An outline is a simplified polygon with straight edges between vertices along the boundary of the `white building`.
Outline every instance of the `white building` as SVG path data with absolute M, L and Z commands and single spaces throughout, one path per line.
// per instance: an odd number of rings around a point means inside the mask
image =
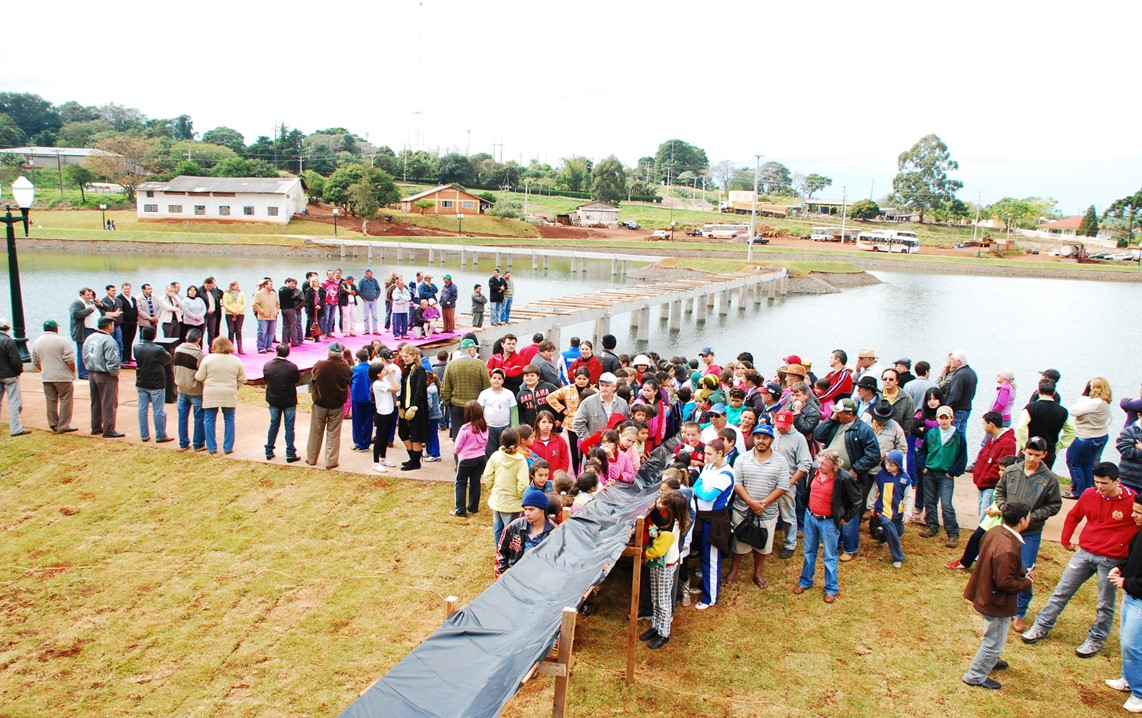
M 19 156 L 24 164 L 37 169 L 54 168 L 71 165 L 83 164 L 89 157 L 98 156 L 119 156 L 112 153 L 97 149 L 85 148 L 51 147 L 16 147 L 0 149 L 0 154 L 11 154 Z
M 597 226 L 605 226 L 611 228 L 617 227 L 618 221 L 619 207 L 603 202 L 592 202 L 576 207 L 578 225 L 586 227 Z
M 187 176 L 179 176 L 167 182 L 145 182 L 136 189 L 137 215 L 141 221 L 167 219 L 287 224 L 294 214 L 306 212 L 306 200 L 302 179 L 294 177 L 272 178 L 222 178 Z

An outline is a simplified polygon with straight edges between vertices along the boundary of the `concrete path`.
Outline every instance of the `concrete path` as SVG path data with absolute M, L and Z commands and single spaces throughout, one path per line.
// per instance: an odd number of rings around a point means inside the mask
M 419 480 L 450 482 L 454 479 L 452 444 L 446 432 L 440 432 L 442 462 L 424 463 L 421 470 L 401 472 L 399 464 L 407 459 L 407 453 L 399 441 L 388 453 L 398 465 L 379 474 L 373 471 L 372 454 L 352 452 L 351 423 L 345 419 L 341 434 L 341 448 L 337 472 L 367 475 L 381 475 Z M 80 431 L 59 438 L 63 440 L 81 439 L 94 442 L 115 441 L 140 444 L 137 411 L 138 404 L 133 371 L 124 369 L 120 378 L 120 397 L 117 430 L 128 435 L 120 440 L 90 436 L 90 401 L 87 381 L 76 380 L 73 423 Z M 284 436 L 279 432 L 275 460 L 266 462 L 264 449 L 269 418 L 267 409 L 240 403 L 236 411 L 236 438 L 233 455 L 219 458 L 285 465 Z M 37 373 L 25 372 L 20 379 L 24 408 L 21 416 L 25 427 L 47 431 L 43 389 Z M 968 475 L 957 479 L 954 501 L 961 530 L 961 547 L 978 524 L 977 491 Z M 297 412 L 295 445 L 303 460 L 287 466 L 299 469 L 309 468 L 304 460 L 309 428 L 309 413 Z M 1065 514 L 1076 503 L 1065 499 L 1062 511 L 1047 522 L 1043 537 L 1058 542 Z M 169 435 L 177 437 L 177 411 L 174 404 L 167 404 L 167 429 Z M 152 439 L 146 446 L 159 451 L 175 451 L 179 446 L 177 441 L 159 445 Z M 8 436 L 6 423 L 0 434 L 0 443 L 21 440 Z M 324 468 L 324 451 L 318 458 L 317 469 Z M 217 438 L 220 446 L 222 429 L 219 425 Z M 5 404 L 3 418 L 7 418 Z

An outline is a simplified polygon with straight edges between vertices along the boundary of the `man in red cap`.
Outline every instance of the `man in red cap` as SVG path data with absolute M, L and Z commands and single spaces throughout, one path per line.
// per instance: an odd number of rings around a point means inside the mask
M 780 520 L 785 526 L 783 547 L 779 555 L 783 559 L 790 559 L 794 554 L 798 530 L 805 508 L 807 494 L 805 490 L 806 485 L 803 481 L 813 466 L 806 438 L 800 432 L 793 430 L 794 413 L 785 408 L 775 414 L 776 441 L 772 448 L 785 458 L 792 471 L 789 490 L 778 499 Z

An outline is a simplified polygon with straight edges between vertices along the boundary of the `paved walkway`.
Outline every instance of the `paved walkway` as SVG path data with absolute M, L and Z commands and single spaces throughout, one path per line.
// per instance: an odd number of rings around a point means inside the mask
M 106 439 L 90 436 L 88 381 L 76 381 L 73 424 L 80 431 L 59 438 L 66 441 L 76 437 L 95 442 L 116 441 L 140 444 L 137 411 L 138 404 L 133 371 L 125 369 L 120 378 L 120 400 L 116 430 L 128 435 L 121 439 Z M 268 410 L 240 403 L 236 410 L 236 438 L 233 455 L 221 458 L 285 465 L 284 436 L 279 432 L 275 460 L 266 462 L 264 449 L 268 424 Z M 382 475 L 420 480 L 451 482 L 455 476 L 451 442 L 446 432 L 440 432 L 442 462 L 423 463 L 423 469 L 402 473 L 399 466 L 408 456 L 399 439 L 389 454 L 399 464 Z M 47 431 L 43 392 L 38 373 L 26 372 L 20 377 L 24 408 L 21 416 L 25 427 Z M 965 542 L 978 523 L 976 490 L 968 475 L 957 480 L 954 501 L 961 530 L 961 546 Z M 334 471 L 375 476 L 371 453 L 352 452 L 351 423 L 346 419 L 342 427 L 339 464 Z M 296 447 L 303 460 L 287 466 L 301 470 L 310 468 L 304 461 L 309 428 L 310 414 L 299 411 L 296 416 Z M 1058 542 L 1065 513 L 1075 504 L 1065 499 L 1063 510 L 1046 524 L 1043 537 Z M 174 404 L 167 404 L 167 429 L 169 435 L 177 437 L 177 411 Z M 159 445 L 152 440 L 147 446 L 162 451 L 175 451 L 179 446 L 177 441 Z M 5 425 L 0 442 L 20 440 L 8 437 Z M 318 458 L 317 468 L 324 468 L 324 450 Z M 221 445 L 222 430 L 219 424 L 218 440 Z

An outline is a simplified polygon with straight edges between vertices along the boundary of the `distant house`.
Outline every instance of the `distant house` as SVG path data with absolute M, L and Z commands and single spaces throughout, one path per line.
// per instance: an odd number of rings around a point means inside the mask
M 576 208 L 577 223 L 581 226 L 604 226 L 615 229 L 618 225 L 619 207 L 603 202 L 593 202 L 581 205 Z
M 1059 220 L 1048 221 L 1038 226 L 1038 234 L 1043 237 L 1053 239 L 1075 239 L 1084 216 L 1078 215 Z M 1112 230 L 1101 225 L 1095 239 L 1106 241 L 1111 241 L 1113 237 Z
M 115 156 L 115 154 L 98 149 L 84 148 L 50 147 L 16 147 L 0 149 L 0 154 L 13 154 L 22 158 L 23 164 L 38 168 L 55 168 L 70 165 L 82 164 L 89 156 Z
M 222 178 L 187 176 L 179 176 L 167 182 L 147 182 L 138 186 L 136 198 L 138 219 L 143 220 L 177 219 L 187 221 L 204 220 L 253 223 L 288 224 L 295 213 L 305 213 L 306 199 L 302 179 L 294 177 L 272 178 Z
M 475 214 L 482 213 L 493 205 L 492 203 L 473 194 L 454 184 L 448 184 L 435 187 L 401 199 L 401 210 L 410 213 L 421 213 L 421 208 L 417 207 L 417 203 L 423 201 L 432 202 L 432 206 L 425 209 L 422 213 L 441 215 Z

